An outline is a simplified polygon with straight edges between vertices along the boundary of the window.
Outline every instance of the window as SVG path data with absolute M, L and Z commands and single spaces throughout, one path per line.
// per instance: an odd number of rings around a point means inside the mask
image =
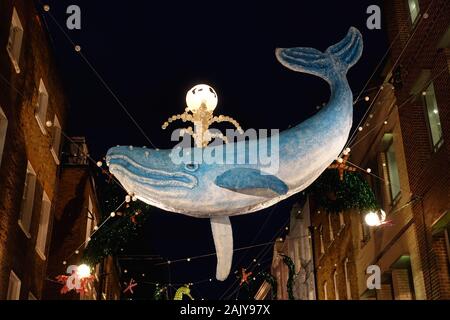
M 34 296 L 32 292 L 29 292 L 28 296 L 28 300 L 36 300 L 38 299 Z
M 339 212 L 339 216 L 340 226 L 342 229 L 345 225 L 344 212 Z
M 443 144 L 443 136 L 438 106 L 436 98 L 434 85 L 432 82 L 428 88 L 427 87 L 425 98 L 426 110 L 427 108 L 428 125 L 430 133 L 434 151 L 436 152 Z
M 7 131 L 8 121 L 1 107 L 0 108 L 0 164 L 1 164 L 6 136 Z
M 10 274 L 8 288 L 6 300 L 18 300 L 20 299 L 20 295 L 21 281 L 13 271 L 11 271 Z
M 52 142 L 51 151 L 55 161 L 59 166 L 60 162 L 59 158 L 60 154 L 61 136 L 61 132 L 62 132 L 60 123 L 58 118 L 55 114 L 53 122 L 52 138 Z
M 322 224 L 319 228 L 320 242 L 320 253 L 323 254 L 325 253 L 325 250 L 323 236 L 323 227 Z
M 410 14 L 411 22 L 414 24 L 419 14 L 420 10 L 419 4 L 418 0 L 408 0 L 408 5 Z
M 323 285 L 324 300 L 328 300 L 328 294 L 327 281 L 325 281 Z
M 93 205 L 91 197 L 89 195 L 88 202 L 87 222 L 86 226 L 85 247 L 88 245 L 92 230 L 93 224 L 95 224 L 95 217 L 93 211 Z
M 10 31 L 7 46 L 7 51 L 13 65 L 15 69 L 16 73 L 20 73 L 19 63 L 23 36 L 24 31 L 16 10 L 17 9 L 13 8 L 13 13 L 10 27 Z
M 382 139 L 387 143 L 387 148 L 385 153 L 386 159 L 386 167 L 388 172 L 391 200 L 393 202 L 395 202 L 401 191 L 400 184 L 400 180 L 397 162 L 395 146 L 392 133 L 386 133 Z
M 44 135 L 46 134 L 46 130 L 45 127 L 47 119 L 46 120 L 47 115 L 47 111 L 49 99 L 49 96 L 46 88 L 42 79 L 40 79 L 39 89 L 38 94 L 38 100 L 35 115 L 35 117 L 41 130 Z
M 335 294 L 335 300 L 339 300 L 339 292 L 338 287 L 337 270 L 335 270 L 333 274 L 333 282 Z
M 329 231 L 330 241 L 333 241 L 334 239 L 334 235 L 332 221 L 332 217 L 330 212 L 328 215 L 328 219 Z
M 352 300 L 351 291 L 350 278 L 349 280 L 348 273 L 348 266 L 349 260 L 347 257 L 344 263 L 344 271 L 346 287 L 347 300 Z
M 47 238 L 50 216 L 51 206 L 51 202 L 48 197 L 46 193 L 44 192 L 42 200 L 40 220 L 39 221 L 39 227 L 36 246 L 36 251 L 43 260 L 47 259 L 45 255 L 46 251 Z
M 20 227 L 24 232 L 28 238 L 31 238 L 30 232 L 30 228 L 33 210 L 34 205 L 34 201 L 36 181 L 36 174 L 30 163 L 28 162 L 25 181 L 23 192 L 22 201 L 20 212 L 20 218 L 18 222 Z

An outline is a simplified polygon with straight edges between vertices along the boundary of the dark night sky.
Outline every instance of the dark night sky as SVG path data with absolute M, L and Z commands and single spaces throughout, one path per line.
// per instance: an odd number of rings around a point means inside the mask
M 308 46 L 322 50 L 342 39 L 351 25 L 357 27 L 364 36 L 365 48 L 362 60 L 349 71 L 349 81 L 354 92 L 358 94 L 387 48 L 384 30 L 371 31 L 366 28 L 366 7 L 382 2 L 372 0 L 342 1 L 274 1 L 264 4 L 260 1 L 186 1 L 182 3 L 171 1 L 110 1 L 50 0 L 51 12 L 64 28 L 66 6 L 77 3 L 82 9 L 82 30 L 66 32 L 81 47 L 84 54 L 137 121 L 156 146 L 160 148 L 172 147 L 169 130 L 162 132 L 161 125 L 170 115 L 183 112 L 185 92 L 197 83 L 207 83 L 215 88 L 219 96 L 219 104 L 216 113 L 232 116 L 239 121 L 243 128 L 278 128 L 282 130 L 291 125 L 295 125 L 316 112 L 316 107 L 329 99 L 328 85 L 321 79 L 287 70 L 276 61 L 274 51 L 276 47 Z M 87 136 L 91 154 L 97 158 L 103 157 L 108 148 L 120 144 L 140 146 L 150 145 L 114 99 L 80 57 L 52 20 L 46 18 L 60 68 L 71 103 L 70 117 L 68 125 L 70 134 Z M 152 215 L 143 229 L 141 237 L 129 245 L 128 253 L 157 254 L 171 260 L 215 252 L 208 220 L 196 219 L 158 211 Z M 235 248 L 271 241 L 278 230 L 288 221 L 289 211 L 295 199 L 290 199 L 275 207 L 257 213 L 232 219 Z M 216 260 L 212 257 L 170 265 L 172 283 L 193 282 L 214 277 Z M 136 261 L 123 264 L 138 281 L 167 282 L 167 267 L 153 268 L 149 262 Z M 235 279 L 233 273 L 225 283 L 209 282 L 195 286 L 192 292 L 195 298 L 219 298 Z M 248 265 L 264 248 L 259 248 L 234 254 L 233 270 Z M 153 290 L 152 286 L 140 284 L 135 297 L 150 298 Z M 271 248 L 261 260 L 266 270 L 270 266 Z M 362 103 L 355 106 L 356 118 L 365 110 L 366 104 Z M 260 229 L 272 211 L 263 231 Z M 145 281 L 140 276 L 141 272 L 146 274 Z

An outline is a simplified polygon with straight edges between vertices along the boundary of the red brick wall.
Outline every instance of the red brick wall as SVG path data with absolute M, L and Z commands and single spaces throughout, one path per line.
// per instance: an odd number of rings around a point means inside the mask
M 445 288 L 442 284 L 441 273 L 448 280 L 449 274 L 444 272 L 438 262 L 439 255 L 435 252 L 436 248 L 431 237 L 431 226 L 432 222 L 450 208 L 450 171 L 448 170 L 450 159 L 450 83 L 449 66 L 450 58 L 449 49 L 442 49 L 438 48 L 439 41 L 450 26 L 450 4 L 449 0 L 419 1 L 422 15 L 428 9 L 429 18 L 418 22 L 414 29 L 410 22 L 407 1 L 397 0 L 386 2 L 385 8 L 388 19 L 387 28 L 392 40 L 400 30 L 400 39 L 394 44 L 391 56 L 391 61 L 396 61 L 403 50 L 399 63 L 402 67 L 403 88 L 396 90 L 397 101 L 401 107 L 399 111 L 409 178 L 412 193 L 423 198 L 413 207 L 414 215 L 414 222 L 418 236 L 420 253 L 427 295 L 427 299 L 438 299 L 446 297 Z M 444 144 L 437 152 L 433 152 L 428 128 L 423 97 L 418 97 L 405 102 L 410 97 L 412 89 L 424 69 L 431 70 L 431 78 L 437 77 L 434 82 L 444 138 Z M 409 35 L 413 35 L 406 49 L 402 50 L 407 42 Z
M 340 300 L 347 300 L 347 294 L 344 266 L 347 257 L 349 260 L 347 265 L 348 271 L 348 277 L 351 282 L 351 291 L 352 299 L 359 299 L 356 277 L 356 269 L 354 257 L 353 239 L 352 230 L 350 226 L 350 218 L 346 212 L 344 216 L 345 227 L 341 228 L 338 214 L 331 214 L 334 236 L 334 240 L 330 240 L 328 213 L 320 210 L 311 210 L 311 222 L 314 227 L 314 261 L 317 274 L 318 297 L 319 301 L 324 299 L 324 292 L 323 285 L 326 280 L 328 290 L 328 300 L 335 300 L 335 291 L 333 281 L 334 272 L 337 271 L 337 286 Z M 320 226 L 323 226 L 323 234 L 325 253 L 321 255 L 320 246 Z
M 39 79 L 43 78 L 50 97 L 47 115 L 47 120 L 52 120 L 56 112 L 64 129 L 67 102 L 56 69 L 46 33 L 32 1 L 21 0 L 11 1 L 0 1 L 0 73 L 6 81 L 0 81 L 0 104 L 8 120 L 8 127 L 0 173 L 0 244 L 0 300 L 6 298 L 10 272 L 12 268 L 21 280 L 21 299 L 27 299 L 30 291 L 39 299 L 46 275 L 46 263 L 35 253 L 35 248 L 40 212 L 40 201 L 44 189 L 54 205 L 57 186 L 57 166 L 50 152 L 51 135 L 43 135 L 33 115 L 38 96 Z M 35 206 L 30 231 L 32 238 L 28 239 L 18 226 L 19 213 L 28 158 L 37 174 L 38 185 L 35 196 Z M 24 34 L 19 64 L 22 72 L 17 75 L 6 51 L 13 8 L 14 3 L 24 30 Z M 51 240 L 50 235 L 47 240 L 47 245 Z M 49 234 L 52 226 L 50 221 Z

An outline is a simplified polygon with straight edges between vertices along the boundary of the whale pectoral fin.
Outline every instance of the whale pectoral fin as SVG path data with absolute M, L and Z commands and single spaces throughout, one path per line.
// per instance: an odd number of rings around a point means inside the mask
M 274 175 L 268 175 L 262 174 L 260 170 L 245 168 L 237 168 L 226 171 L 215 179 L 215 184 L 218 186 L 230 190 L 241 193 L 258 196 L 271 197 L 278 195 L 285 195 L 288 191 L 288 187 L 284 182 Z
M 226 280 L 229 274 L 230 273 L 233 255 L 233 240 L 232 229 L 229 217 L 215 217 L 211 219 L 211 227 L 215 245 L 217 258 L 217 263 L 216 276 L 217 280 L 222 281 Z

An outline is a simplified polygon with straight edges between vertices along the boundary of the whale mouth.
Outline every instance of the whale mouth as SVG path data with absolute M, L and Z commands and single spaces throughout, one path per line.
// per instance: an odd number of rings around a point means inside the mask
M 149 168 L 124 155 L 115 155 L 107 156 L 107 161 L 111 173 L 118 176 L 124 176 L 136 183 L 153 186 L 162 187 L 182 187 L 191 189 L 195 187 L 198 182 L 195 176 L 182 172 L 169 172 L 161 170 Z

